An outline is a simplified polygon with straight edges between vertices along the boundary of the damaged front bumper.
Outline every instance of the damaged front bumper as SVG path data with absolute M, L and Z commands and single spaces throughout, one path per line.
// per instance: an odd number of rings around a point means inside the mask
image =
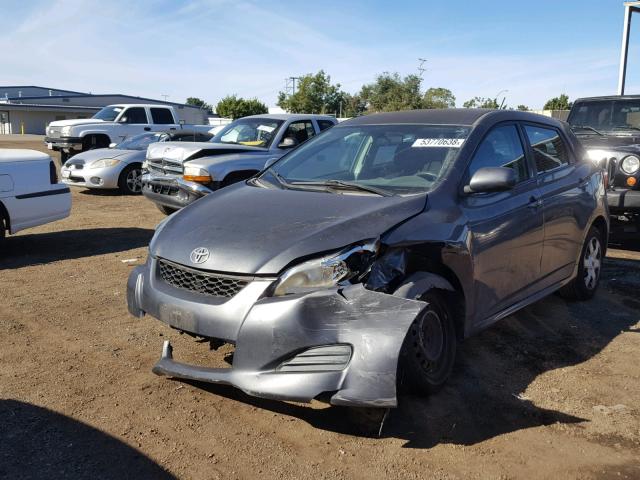
M 146 173 L 141 177 L 142 191 L 145 197 L 158 204 L 172 208 L 180 209 L 188 205 L 198 199 L 213 192 L 216 188 L 210 188 L 199 183 L 184 180 L 182 177 L 171 175 L 160 175 L 152 173 Z
M 278 297 L 262 296 L 274 279 L 253 278 L 243 289 L 230 299 L 219 299 L 177 289 L 165 283 L 155 272 L 156 260 L 151 257 L 147 265 L 138 267 L 131 274 L 128 284 L 128 305 L 131 313 L 140 317 L 147 313 L 176 328 L 202 336 L 226 340 L 235 344 L 232 368 L 207 368 L 173 361 L 171 344 L 165 343 L 162 356 L 153 369 L 156 374 L 201 381 L 233 385 L 251 395 L 264 398 L 308 402 L 322 394 L 330 393 L 330 404 L 375 407 L 396 407 L 396 376 L 400 350 L 410 325 L 426 304 L 420 301 L 410 300 L 368 290 L 359 284 L 340 289 L 324 290 L 307 294 Z

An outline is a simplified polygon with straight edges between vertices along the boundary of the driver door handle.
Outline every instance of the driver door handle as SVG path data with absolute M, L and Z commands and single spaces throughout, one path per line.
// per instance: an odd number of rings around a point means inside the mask
M 528 208 L 535 209 L 536 209 L 542 206 L 542 202 L 543 203 L 541 199 L 535 196 L 531 196 L 529 200 Z

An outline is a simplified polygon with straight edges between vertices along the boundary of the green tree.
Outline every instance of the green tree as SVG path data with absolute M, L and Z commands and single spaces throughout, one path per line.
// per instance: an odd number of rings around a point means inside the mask
M 506 105 L 501 106 L 495 98 L 474 97 L 474 98 L 463 103 L 463 108 L 475 108 L 498 109 L 507 109 Z
M 220 100 L 216 106 L 216 113 L 222 117 L 227 118 L 236 119 L 251 115 L 268 113 L 268 109 L 265 104 L 255 98 L 251 99 L 245 99 L 235 95 L 229 95 Z
M 569 102 L 569 98 L 567 94 L 562 94 L 558 97 L 552 98 L 545 103 L 543 109 L 546 110 L 570 110 L 573 103 Z
M 366 112 L 366 102 L 358 94 L 352 95 L 345 92 L 342 96 L 341 104 L 341 108 L 338 112 L 339 116 L 341 112 L 342 117 L 354 117 L 362 115 Z
M 455 97 L 450 90 L 440 87 L 431 87 L 424 94 L 422 107 L 429 109 L 455 108 Z
M 530 110 L 529 107 L 523 104 L 519 104 L 516 109 L 519 111 L 528 111 Z
M 196 106 L 200 108 L 208 111 L 212 111 L 212 106 L 201 99 L 196 97 L 188 97 L 186 101 L 186 104 Z
M 277 105 L 291 113 L 339 113 L 341 100 L 344 105 L 345 93 L 340 90 L 340 84 L 331 84 L 331 77 L 321 70 L 318 73 L 305 75 L 299 78 L 296 91 L 293 95 L 288 95 L 284 92 L 279 92 Z
M 416 75 L 408 75 L 402 79 L 398 73 L 385 72 L 377 76 L 375 83 L 364 85 L 359 95 L 366 104 L 368 112 L 378 112 L 417 109 L 422 108 L 423 102 L 421 91 L 421 78 Z

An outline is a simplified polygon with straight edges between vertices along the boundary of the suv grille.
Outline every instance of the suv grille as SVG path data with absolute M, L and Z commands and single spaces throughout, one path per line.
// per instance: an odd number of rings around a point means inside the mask
M 162 259 L 158 259 L 158 268 L 160 276 L 165 282 L 177 288 L 211 296 L 220 297 L 231 298 L 250 282 L 236 278 L 223 276 L 182 266 Z
M 148 170 L 155 173 L 168 174 L 173 174 L 182 175 L 184 168 L 182 163 L 170 161 L 165 159 L 149 159 L 147 162 L 147 166 Z

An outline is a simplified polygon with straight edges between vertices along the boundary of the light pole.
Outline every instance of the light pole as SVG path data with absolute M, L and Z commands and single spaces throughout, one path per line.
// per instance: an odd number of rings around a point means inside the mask
M 624 3 L 625 10 L 624 17 L 623 32 L 621 49 L 618 82 L 618 95 L 624 95 L 625 87 L 628 54 L 629 40 L 631 24 L 632 13 L 636 12 L 640 12 L 640 1 L 632 1 Z

